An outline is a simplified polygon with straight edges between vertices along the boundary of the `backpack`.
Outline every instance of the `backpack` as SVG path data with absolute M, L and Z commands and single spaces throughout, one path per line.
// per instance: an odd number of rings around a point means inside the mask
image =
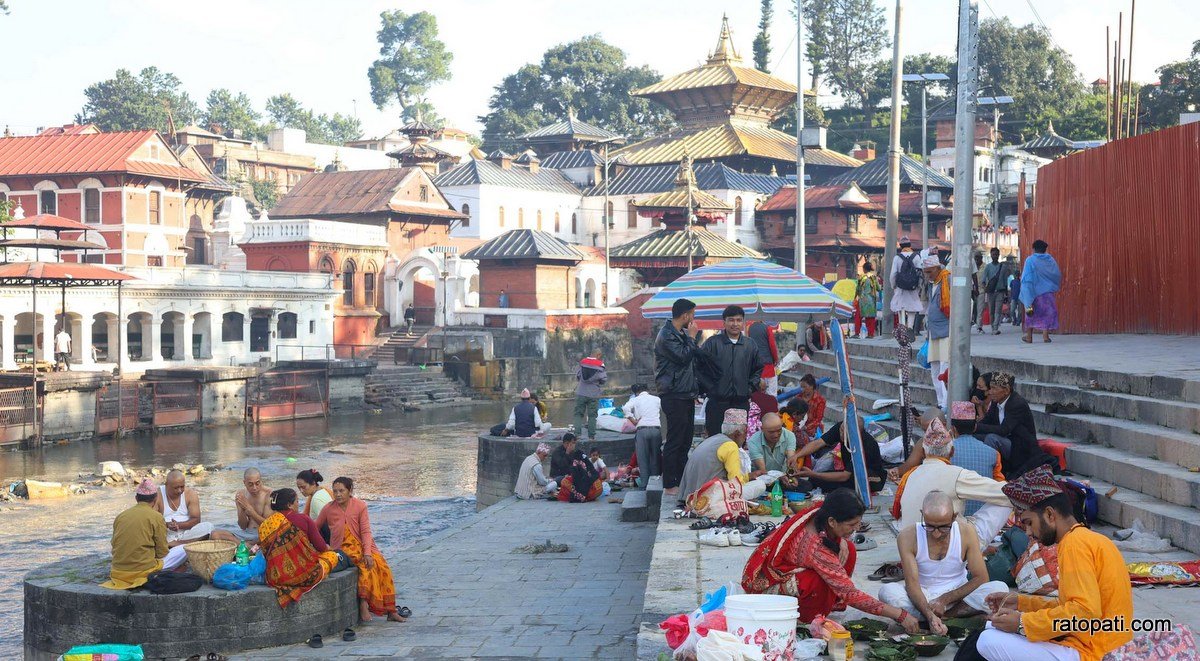
M 195 592 L 203 585 L 203 579 L 195 573 L 163 570 L 152 573 L 148 576 L 145 588 L 154 594 L 177 594 Z
M 921 276 L 921 272 L 914 263 L 919 253 L 913 252 L 906 255 L 899 255 L 902 261 L 899 271 L 896 277 L 896 287 L 903 290 L 913 291 L 919 288 Z
M 1059 476 L 1056 480 L 1060 485 L 1073 492 L 1073 499 L 1080 503 L 1086 524 L 1090 525 L 1096 523 L 1098 516 L 1098 495 L 1093 487 L 1076 480 Z

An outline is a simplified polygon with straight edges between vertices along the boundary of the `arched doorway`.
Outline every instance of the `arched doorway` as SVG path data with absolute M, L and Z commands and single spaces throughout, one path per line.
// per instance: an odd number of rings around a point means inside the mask
M 116 315 L 108 312 L 93 314 L 91 322 L 91 331 L 92 345 L 97 362 L 117 362 L 118 350 L 117 344 L 118 340 L 117 336 L 118 328 Z

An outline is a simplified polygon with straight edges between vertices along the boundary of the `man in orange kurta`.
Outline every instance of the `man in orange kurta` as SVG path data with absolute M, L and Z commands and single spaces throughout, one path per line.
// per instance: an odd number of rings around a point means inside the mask
M 989 661 L 1034 661 L 1038 660 L 1075 661 L 1100 661 L 1104 655 L 1130 641 L 1133 615 L 1132 590 L 1125 561 L 1114 543 L 1105 536 L 1087 529 L 1075 515 L 1076 507 L 1044 465 L 1006 484 L 1003 490 L 1013 504 L 1030 535 L 1044 545 L 1058 544 L 1059 579 L 1057 599 L 1001 593 L 989 595 L 986 602 L 994 612 L 987 627 L 978 638 L 977 651 Z M 1086 622 L 1101 626 L 1100 630 L 1079 630 L 1078 625 Z

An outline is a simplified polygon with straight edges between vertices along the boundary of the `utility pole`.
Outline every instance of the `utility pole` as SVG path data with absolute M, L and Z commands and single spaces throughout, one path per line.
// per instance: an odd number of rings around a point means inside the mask
M 921 82 L 921 112 L 922 130 L 921 149 L 922 163 L 925 168 L 922 173 L 922 239 L 921 248 L 925 251 L 929 246 L 928 208 L 928 174 L 929 170 L 927 148 L 927 87 L 929 82 L 942 82 L 949 81 L 949 76 L 941 73 L 921 73 L 917 74 L 904 74 L 901 79 L 905 82 Z
M 901 110 L 903 65 L 901 54 L 902 0 L 896 0 L 894 33 L 890 138 L 888 156 L 888 170 L 889 174 L 886 201 L 886 231 L 884 259 L 878 271 L 890 270 L 897 251 L 899 215 L 900 157 Z M 883 282 L 884 287 L 882 335 L 890 335 L 892 330 L 891 302 L 893 294 L 893 288 L 890 277 L 884 277 Z
M 796 167 L 797 187 L 795 217 L 794 269 L 802 274 L 806 274 L 805 163 L 803 134 L 804 126 L 804 94 L 802 70 L 804 52 L 803 13 L 802 0 L 796 0 L 797 26 L 796 46 L 797 60 L 796 141 Z
M 1002 223 L 1000 217 L 1000 195 L 1001 191 L 999 181 L 1001 165 L 1001 157 L 999 149 L 1000 135 L 999 127 L 1000 111 L 1000 106 L 1013 103 L 1012 97 L 1006 96 L 994 96 L 978 98 L 979 105 L 991 105 L 993 110 L 993 173 L 991 185 L 992 195 L 992 203 L 993 247 L 999 248 L 999 234 Z
M 610 221 L 608 217 L 609 201 L 609 144 L 606 140 L 604 144 L 603 164 L 604 196 L 602 217 L 604 222 L 605 275 L 602 299 L 602 307 L 609 307 L 609 275 L 611 270 L 610 263 Z
M 950 367 L 948 401 L 966 401 L 971 387 L 971 294 L 970 279 L 972 236 L 974 167 L 974 136 L 978 83 L 978 0 L 959 0 L 958 61 L 958 81 L 955 138 L 956 151 L 955 158 L 951 282 Z
M 691 159 L 685 155 L 686 165 L 687 169 L 685 175 L 687 183 L 687 205 L 688 203 L 687 215 L 686 233 L 687 241 L 688 273 L 692 272 L 694 267 L 693 252 L 693 245 L 694 237 L 693 233 L 694 211 L 693 184 L 695 180 L 692 168 Z

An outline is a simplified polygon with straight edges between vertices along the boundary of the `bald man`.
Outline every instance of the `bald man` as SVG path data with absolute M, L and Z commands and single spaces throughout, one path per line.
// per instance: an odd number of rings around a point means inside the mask
M 788 472 L 788 467 L 792 466 L 797 454 L 797 439 L 793 432 L 784 428 L 781 416 L 777 413 L 767 413 L 762 415 L 760 429 L 748 439 L 747 446 L 753 470 L 760 474 L 770 471 Z
M 184 473 L 179 470 L 171 470 L 166 477 L 165 484 L 159 487 L 153 506 L 164 518 L 167 530 L 168 548 L 195 541 L 202 541 L 210 538 L 223 539 L 233 539 L 229 534 L 214 530 L 212 523 L 202 521 L 198 494 L 192 489 L 187 487 Z
M 987 594 L 1008 591 L 1007 585 L 998 581 L 987 581 L 988 573 L 974 529 L 963 517 L 956 517 L 953 498 L 947 493 L 935 490 L 928 493 L 922 501 L 921 522 L 902 529 L 897 538 L 904 575 L 904 584 L 894 583 L 883 585 L 878 596 L 881 601 L 908 611 L 921 613 L 934 634 L 943 635 L 948 631 L 942 619 L 949 617 L 961 617 L 984 611 Z
M 270 507 L 270 490 L 263 486 L 260 470 L 253 468 L 248 468 L 244 473 L 243 479 L 244 487 L 235 494 L 239 530 L 233 532 L 239 539 L 249 542 L 257 542 L 259 536 L 258 527 L 271 514 Z

